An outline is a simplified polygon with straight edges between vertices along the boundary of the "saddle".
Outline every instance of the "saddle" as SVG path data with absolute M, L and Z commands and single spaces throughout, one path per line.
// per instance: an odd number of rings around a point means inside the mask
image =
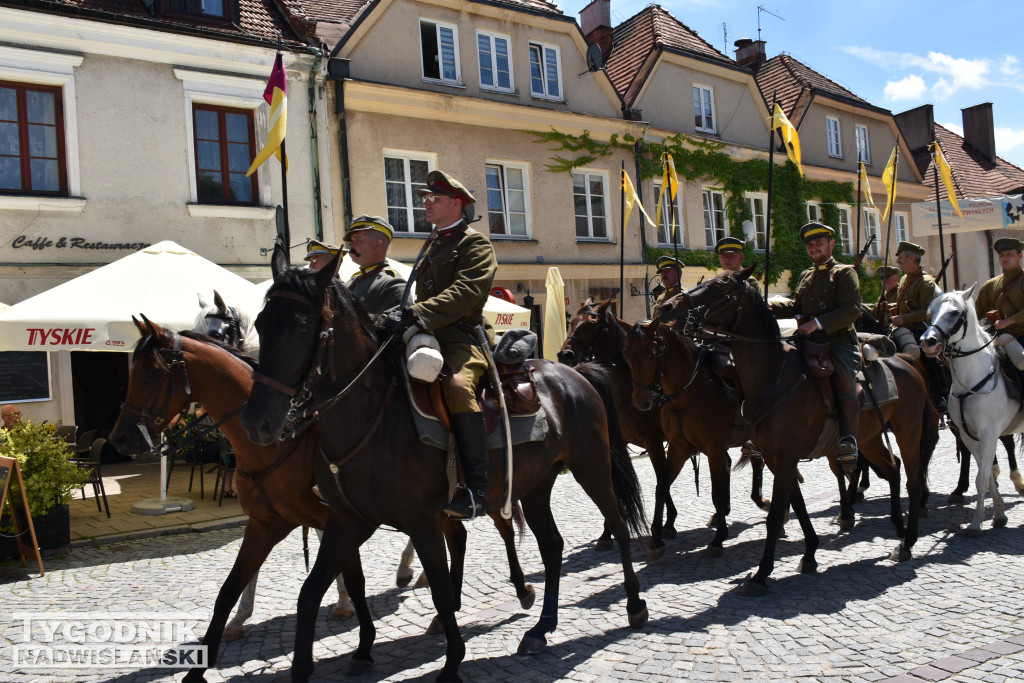
M 802 340 L 799 346 L 807 367 L 811 374 L 820 379 L 831 377 L 835 371 L 835 367 L 831 355 L 832 344 L 827 342 L 823 343 L 814 342 L 807 340 Z

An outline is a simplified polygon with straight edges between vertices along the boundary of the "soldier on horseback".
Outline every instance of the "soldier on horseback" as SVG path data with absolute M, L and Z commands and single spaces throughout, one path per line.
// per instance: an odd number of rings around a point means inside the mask
M 345 284 L 371 314 L 376 315 L 390 312 L 400 306 L 406 283 L 405 279 L 397 275 L 387 262 L 387 252 L 393 236 L 392 226 L 382 217 L 363 215 L 353 221 L 344 235 L 345 242 L 349 244 L 349 256 L 361 269 Z
M 436 227 L 416 275 L 416 302 L 408 309 L 391 312 L 388 328 L 397 335 L 417 324 L 435 335 L 452 374 L 443 384 L 445 402 L 451 414 L 452 429 L 465 475 L 466 486 L 458 488 L 444 510 L 451 518 L 466 520 L 487 514 L 488 464 L 485 421 L 476 399 L 476 389 L 488 372 L 488 360 L 483 350 L 477 346 L 474 328 L 484 323 L 482 314 L 497 268 L 497 261 L 489 237 L 469 227 L 464 215 L 464 208 L 475 203 L 475 198 L 459 181 L 444 172 L 435 170 L 428 174 L 426 187 L 416 190 L 422 199 L 428 221 Z
M 989 320 L 997 337 L 996 342 L 1004 351 L 1018 371 L 1018 379 L 1024 387 L 1024 377 L 1020 376 L 1024 369 L 1024 307 L 1024 273 L 1021 266 L 1024 243 L 1018 239 L 1006 237 L 996 240 L 993 248 L 997 253 L 1003 273 L 987 281 L 981 288 L 976 299 L 975 306 L 979 321 Z
M 832 255 L 835 245 L 834 230 L 824 224 L 812 222 L 801 227 L 799 234 L 813 265 L 802 273 L 791 300 L 774 300 L 770 305 L 775 318 L 797 318 L 798 326 L 797 332 L 814 342 L 831 344 L 831 354 L 837 368 L 832 376 L 837 395 L 841 433 L 836 452 L 836 460 L 849 472 L 856 467 L 858 452 L 856 436 L 860 406 L 856 395 L 855 376 L 863 364 L 853 324 L 860 315 L 861 294 L 857 272 L 853 267 L 836 262 Z
M 931 302 L 940 292 L 935 280 L 924 272 L 921 266 L 921 259 L 925 252 L 923 247 L 907 241 L 900 241 L 897 246 L 896 262 L 902 273 L 897 290 L 896 301 L 889 308 L 895 330 L 892 335 L 899 351 L 905 351 L 908 346 L 913 346 L 916 356 L 920 356 L 919 340 L 929 323 L 928 308 Z M 930 375 L 933 402 L 940 413 L 946 412 L 948 388 L 945 373 L 937 358 L 924 356 L 922 360 Z
M 897 304 L 897 296 L 899 280 L 901 272 L 898 268 L 890 266 L 881 266 L 876 269 L 875 273 L 879 278 L 882 285 L 883 295 L 882 299 L 876 305 L 873 311 L 874 318 L 884 327 L 887 327 L 887 324 L 890 319 L 890 305 Z
M 672 297 L 680 293 L 680 286 L 681 272 L 685 265 L 673 256 L 663 255 L 656 260 L 656 269 L 665 291 L 658 296 L 653 307 L 655 311 L 659 310 L 661 304 L 665 302 Z

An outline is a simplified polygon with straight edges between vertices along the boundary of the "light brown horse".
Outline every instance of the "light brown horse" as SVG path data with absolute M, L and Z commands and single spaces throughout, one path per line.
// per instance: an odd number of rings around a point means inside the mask
M 835 442 L 818 447 L 819 438 L 826 430 L 829 418 L 819 383 L 810 374 L 798 349 L 781 341 L 778 325 L 759 292 L 745 281 L 753 271 L 753 266 L 734 274 L 721 275 L 671 299 L 662 309 L 659 317 L 666 322 L 684 317 L 690 309 L 705 306 L 704 330 L 731 338 L 738 379 L 745 400 L 742 409 L 749 437 L 762 449 L 765 461 L 775 476 L 764 553 L 757 572 L 743 586 L 744 595 L 765 595 L 768 577 L 774 568 L 776 543 L 786 509 L 791 504 L 799 519 L 807 545 L 798 570 L 805 573 L 818 570 L 814 552 L 819 544 L 797 481 L 797 463 L 817 451 L 834 452 Z M 902 358 L 885 359 L 896 380 L 900 399 L 881 407 L 882 419 L 892 427 L 906 470 L 910 499 L 908 524 L 904 527 L 899 496 L 899 469 L 888 460 L 882 438 L 883 426 L 873 410 L 861 411 L 857 439 L 861 451 L 890 484 L 891 518 L 902 541 L 889 557 L 897 561 L 909 559 L 915 542 L 927 464 L 937 440 L 937 417 L 920 374 Z M 830 463 L 839 483 L 841 498 L 846 494 L 841 470 L 830 455 Z

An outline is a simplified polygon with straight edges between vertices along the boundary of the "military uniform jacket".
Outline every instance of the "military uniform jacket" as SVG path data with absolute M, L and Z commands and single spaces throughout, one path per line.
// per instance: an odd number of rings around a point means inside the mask
M 900 279 L 897 296 L 898 314 L 903 316 L 903 326 L 914 332 L 923 332 L 929 321 L 927 310 L 932 300 L 938 295 L 939 291 L 933 278 L 919 271 L 913 274 L 904 274 Z
M 809 268 L 802 273 L 792 299 L 780 302 L 773 302 L 772 311 L 776 318 L 789 318 L 801 315 L 808 319 L 817 319 L 823 329 L 810 334 L 811 341 L 851 345 L 856 343 L 856 335 L 853 325 L 860 315 L 861 294 L 857 272 L 852 266 L 837 263 L 831 259 L 825 264 Z
M 406 281 L 395 273 L 386 263 L 383 262 L 370 267 L 367 271 L 358 273 L 346 283 L 346 287 L 356 296 L 371 315 L 376 315 L 390 312 L 400 306 L 405 287 Z
M 1006 272 L 986 282 L 979 291 L 976 301 L 976 309 L 979 320 L 983 319 L 986 313 L 997 308 L 1006 318 L 1013 318 L 1015 323 L 999 332 L 1019 336 L 1024 335 L 1024 276 L 1021 269 Z M 1004 283 L 1010 283 L 1006 296 L 1001 296 L 1003 289 Z
M 474 340 L 466 326 L 475 326 L 483 322 L 482 311 L 490 291 L 497 268 L 497 261 L 489 238 L 462 221 L 449 231 L 445 230 L 431 245 L 424 256 L 416 276 L 417 303 L 411 307 L 425 328 L 433 332 L 440 342 L 469 342 Z
M 897 286 L 885 291 L 884 301 L 876 302 L 875 306 L 872 312 L 875 319 L 884 326 L 887 325 L 891 315 L 889 312 L 888 304 L 897 304 L 898 284 Z

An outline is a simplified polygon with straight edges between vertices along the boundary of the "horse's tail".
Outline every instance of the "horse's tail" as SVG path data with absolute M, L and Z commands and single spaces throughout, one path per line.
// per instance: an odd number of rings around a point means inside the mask
M 612 483 L 619 507 L 619 512 L 635 538 L 646 535 L 649 526 L 644 510 L 640 485 L 628 451 L 628 445 L 621 431 L 613 394 L 611 378 L 607 370 L 599 365 L 591 363 L 583 363 L 576 368 L 600 395 L 607 417 L 611 462 Z
M 513 500 L 511 507 L 511 521 L 514 525 L 515 530 L 518 534 L 520 541 L 524 538 L 526 529 L 525 522 L 525 517 L 519 500 Z

